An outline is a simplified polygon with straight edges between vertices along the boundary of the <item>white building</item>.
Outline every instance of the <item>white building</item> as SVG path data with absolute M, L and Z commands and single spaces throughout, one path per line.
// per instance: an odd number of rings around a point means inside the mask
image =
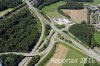
M 71 23 L 68 19 L 62 18 L 53 18 L 53 19 L 57 24 L 62 25 L 71 24 Z

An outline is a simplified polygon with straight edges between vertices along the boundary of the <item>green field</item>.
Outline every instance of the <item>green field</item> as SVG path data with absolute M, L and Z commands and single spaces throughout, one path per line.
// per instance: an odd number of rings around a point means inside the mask
M 2 16 L 8 12 L 12 11 L 13 9 L 14 8 L 10 8 L 6 10 L 0 12 L 0 16 Z
M 67 46 L 64 44 L 64 47 L 65 45 L 67 49 L 68 47 L 68 53 L 66 54 L 66 58 L 64 59 L 70 59 L 68 58 L 72 59 L 76 59 L 74 58 L 79 59 L 79 62 L 70 64 L 71 63 L 65 63 L 61 66 L 84 66 L 84 64 L 81 64 L 80 61 L 81 61 L 80 58 L 86 58 L 87 56 L 83 54 L 72 48 Z M 50 58 L 45 64 L 44 66 L 46 66 L 47 63 L 50 62 Z M 58 45 L 57 43 L 56 48 L 57 50 Z M 53 54 L 55 54 L 54 52 Z
M 94 32 L 94 37 L 97 43 L 100 43 L 100 33 L 96 32 L 95 34 Z
M 62 5 L 66 3 L 64 1 L 60 1 L 60 2 L 55 3 L 48 6 L 45 6 L 42 10 L 42 11 L 51 17 L 63 17 L 63 15 L 62 15 L 57 12 L 57 8 Z
M 86 2 L 83 4 L 88 4 L 95 5 L 100 4 L 100 0 L 94 0 L 93 4 L 92 2 Z
M 44 6 L 46 7 L 42 8 L 42 11 L 51 17 L 64 17 L 64 16 L 58 13 L 57 8 L 60 6 L 65 4 L 67 2 L 61 1 L 56 3 L 55 3 L 48 6 Z M 100 0 L 94 0 L 94 2 L 84 2 L 84 4 L 88 4 L 95 5 L 100 4 Z
M 76 63 L 65 63 L 61 66 L 83 66 L 85 65 L 81 63 L 80 64 L 81 60 L 80 58 L 84 58 L 87 57 L 83 54 L 72 48 L 68 47 L 69 49 L 69 50 L 66 56 L 66 59 L 70 59 L 68 58 L 73 59 L 78 59 L 78 62 Z

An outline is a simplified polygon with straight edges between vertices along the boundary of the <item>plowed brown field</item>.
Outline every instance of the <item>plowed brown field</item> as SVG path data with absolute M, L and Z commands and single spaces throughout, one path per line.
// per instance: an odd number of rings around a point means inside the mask
M 71 8 L 71 10 L 67 9 L 63 9 L 63 10 L 65 14 L 70 16 L 72 20 L 73 20 L 78 23 L 82 23 L 80 22 L 85 21 L 87 22 L 87 9 L 76 10 L 72 10 Z
M 66 57 L 67 51 L 68 53 L 68 48 L 65 46 L 61 44 L 60 43 L 54 54 L 52 58 L 55 59 L 65 59 Z M 51 60 L 44 66 L 62 66 L 63 63 L 58 64 L 56 63 L 52 63 Z

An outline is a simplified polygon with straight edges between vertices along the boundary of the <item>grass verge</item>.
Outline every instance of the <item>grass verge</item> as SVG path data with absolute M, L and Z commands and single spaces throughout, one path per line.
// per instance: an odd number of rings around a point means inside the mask
M 96 42 L 100 44 L 100 33 L 99 32 L 95 32 L 97 33 L 94 33 L 94 37 L 96 41 Z
M 64 16 L 60 14 L 59 14 L 57 10 L 58 7 L 65 4 L 65 2 L 63 1 L 59 1 L 59 2 L 52 4 L 48 6 L 45 6 L 42 10 L 42 11 L 51 17 L 59 17 L 57 16 L 62 17 Z

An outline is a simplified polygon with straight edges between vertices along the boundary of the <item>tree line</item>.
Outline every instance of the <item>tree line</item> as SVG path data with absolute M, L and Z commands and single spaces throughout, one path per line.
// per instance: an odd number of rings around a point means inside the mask
M 40 3 L 37 7 L 39 7 L 37 8 L 41 10 L 43 7 L 57 2 L 61 0 L 42 0 L 41 5 Z M 37 1 L 40 2 L 41 0 Z
M 93 2 L 95 0 L 37 0 L 38 3 L 33 6 L 39 7 L 37 8 L 41 10 L 44 6 L 47 6 L 54 3 L 61 1 L 70 2 L 74 2 L 74 3 L 70 3 L 67 5 L 63 5 L 67 8 L 66 6 L 68 6 L 68 8 L 75 8 L 75 7 L 78 8 L 83 8 L 83 4 L 81 3 L 77 3 L 78 2 Z M 71 4 L 71 5 L 70 6 L 70 4 Z M 71 7 L 71 6 L 72 6 L 73 7 Z M 76 3 L 75 3 L 75 2 L 76 2 Z
M 83 9 L 84 7 L 83 3 L 73 2 L 67 2 L 66 4 L 59 7 L 59 9 Z
M 36 7 L 41 10 L 42 8 L 51 4 L 61 1 L 65 1 L 66 3 L 66 0 L 37 0 L 38 3 L 34 5 Z

